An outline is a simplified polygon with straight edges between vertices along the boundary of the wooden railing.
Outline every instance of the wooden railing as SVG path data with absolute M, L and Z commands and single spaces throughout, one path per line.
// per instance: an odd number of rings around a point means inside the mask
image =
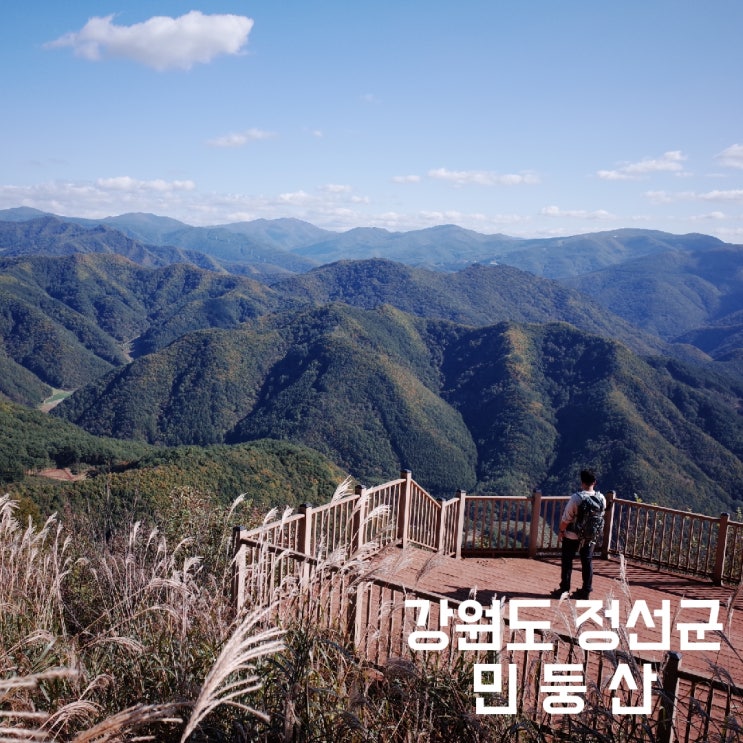
M 511 630 L 509 617 L 502 617 L 501 651 L 459 651 L 453 621 L 440 619 L 440 605 L 444 600 L 451 611 L 458 612 L 460 600 L 347 570 L 342 564 L 322 563 L 315 559 L 248 539 L 240 547 L 251 552 L 254 560 L 247 563 L 257 567 L 261 576 L 270 576 L 270 584 L 261 579 L 253 584 L 247 574 L 251 602 L 277 606 L 275 620 L 281 625 L 280 595 L 286 599 L 285 613 L 292 621 L 301 615 L 315 627 L 327 628 L 348 643 L 365 662 L 381 668 L 392 659 L 415 660 L 425 654 L 432 664 L 449 668 L 460 658 L 470 663 L 496 663 L 517 666 L 517 715 L 545 730 L 544 740 L 570 739 L 588 727 L 612 740 L 633 729 L 631 740 L 664 743 L 675 741 L 738 740 L 724 735 L 726 726 L 737 717 L 743 703 L 743 690 L 721 675 L 716 678 L 683 669 L 679 653 L 667 652 L 662 663 L 622 651 L 608 653 L 580 648 L 575 637 L 560 631 L 535 629 L 536 642 L 547 641 L 548 649 L 510 649 L 511 643 L 524 641 L 523 630 Z M 578 716 L 548 716 L 543 709 L 545 691 L 534 680 L 544 663 L 579 664 L 587 690 L 585 710 Z M 637 670 L 650 664 L 658 677 L 653 686 L 652 705 L 648 712 L 626 714 L 619 718 L 612 715 L 609 683 L 620 661 Z M 413 630 L 443 632 L 447 639 L 445 649 L 437 651 L 412 650 L 408 641 Z M 622 688 L 620 701 L 624 707 L 642 707 L 642 681 L 638 688 Z M 427 602 L 431 607 L 423 625 L 419 623 L 419 612 L 405 605 L 408 599 Z M 500 696 L 511 699 L 507 683 Z M 304 582 L 312 591 L 296 590 Z
M 538 554 L 557 550 L 559 546 L 557 536 L 559 522 L 567 497 L 544 497 L 536 490 L 530 497 L 466 496 L 463 505 L 465 516 L 459 555 L 464 556 L 484 555 L 518 555 L 534 557 Z
M 604 534 L 598 550 L 601 556 L 622 555 L 627 559 L 657 566 L 667 570 L 710 579 L 716 583 L 739 583 L 743 578 L 743 523 L 731 521 L 727 513 L 715 517 L 616 498 L 614 491 L 608 491 Z M 529 497 L 466 496 L 460 504 L 464 517 L 457 556 L 496 555 L 525 556 L 534 557 L 560 551 L 557 535 L 559 521 L 568 497 L 544 497 L 537 490 Z
M 443 597 L 372 576 L 365 578 L 349 568 L 357 556 L 368 555 L 390 544 L 409 545 L 457 558 L 487 555 L 535 557 L 559 552 L 557 529 L 567 497 L 544 497 L 537 491 L 527 497 L 471 496 L 461 490 L 451 499 L 434 499 L 412 479 L 410 471 L 403 471 L 400 478 L 371 489 L 357 488 L 354 493 L 319 507 L 306 505 L 254 530 L 235 527 L 233 596 L 236 607 L 275 604 L 278 596 L 292 602 L 305 601 L 304 610 L 318 626 L 333 627 L 369 662 L 383 665 L 388 659 L 414 656 L 405 640 L 414 627 L 404 600 L 412 598 L 430 601 L 434 607 Z M 615 555 L 717 582 L 739 583 L 743 575 L 743 523 L 731 521 L 726 513 L 717 518 L 621 499 L 608 492 L 604 535 L 599 553 L 604 557 Z M 651 717 L 637 723 L 650 734 L 637 740 L 707 740 L 716 724 L 743 706 L 743 690 L 728 682 L 688 672 L 679 667 L 679 656 L 669 653 L 662 667 L 656 706 Z M 599 652 L 580 651 L 586 678 L 597 689 L 606 689 L 606 663 Z M 576 639 L 551 633 L 554 643 L 553 662 L 576 662 Z M 524 686 L 519 692 L 520 714 L 540 710 L 540 698 Z M 525 651 L 520 655 L 511 653 L 509 661 L 524 669 L 544 661 L 544 654 Z M 426 627 L 441 629 L 436 611 L 432 611 Z M 452 662 L 454 643 L 450 642 L 441 662 Z M 610 725 L 611 715 L 601 714 L 596 719 Z M 312 585 L 311 594 L 300 589 Z M 460 603 L 449 598 L 452 608 Z
M 739 583 L 743 578 L 741 551 L 743 544 L 743 523 L 731 521 L 727 512 L 715 517 L 627 500 L 611 499 L 607 510 L 607 521 L 610 530 L 605 541 L 605 551 L 609 554 L 622 554 L 625 558 L 660 567 L 667 570 L 710 579 L 717 584 L 725 583 Z
M 452 499 L 434 499 L 413 480 L 410 471 L 404 470 L 399 479 L 368 489 L 357 487 L 354 493 L 318 507 L 305 504 L 298 511 L 249 531 L 237 527 L 234 538 L 237 551 L 240 544 L 271 545 L 315 560 L 344 559 L 377 551 L 391 543 L 413 546 L 456 557 L 496 555 L 533 557 L 558 553 L 557 527 L 568 496 L 545 497 L 538 491 L 524 497 L 476 496 L 459 490 Z M 613 491 L 608 491 L 604 537 L 599 547 L 600 556 L 621 555 L 625 558 L 721 583 L 739 583 L 743 578 L 743 523 L 731 521 L 728 514 L 714 517 L 617 498 Z M 238 557 L 235 569 L 245 571 L 240 565 L 242 558 Z

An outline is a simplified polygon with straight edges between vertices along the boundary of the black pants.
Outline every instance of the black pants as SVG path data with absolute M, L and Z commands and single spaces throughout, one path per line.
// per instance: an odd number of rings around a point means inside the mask
M 573 568 L 573 563 L 576 553 L 580 555 L 582 578 L 582 590 L 589 592 L 592 590 L 593 571 L 592 562 L 594 547 L 594 543 L 585 543 L 581 544 L 581 541 L 568 538 L 563 538 L 562 542 L 561 563 L 561 575 L 560 590 L 563 592 L 570 592 L 571 576 Z

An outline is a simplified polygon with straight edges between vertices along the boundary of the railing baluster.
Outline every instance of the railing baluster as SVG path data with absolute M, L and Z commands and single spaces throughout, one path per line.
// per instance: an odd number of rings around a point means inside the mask
M 664 547 L 666 543 L 667 527 L 668 517 L 667 519 L 667 514 L 661 514 L 662 524 L 660 544 L 659 558 L 662 559 L 662 555 Z
M 354 543 L 363 527 L 358 492 L 355 497 L 317 508 L 306 506 L 299 514 L 250 532 L 237 528 L 233 534 L 233 554 L 244 557 L 242 570 L 236 558 L 233 588 L 236 601 L 269 602 L 287 577 L 296 578 L 300 568 L 314 580 L 325 580 L 314 597 L 313 614 L 319 624 L 341 620 L 357 648 L 372 662 L 380 663 L 392 656 L 411 657 L 405 639 L 407 627 L 403 604 L 404 596 L 424 596 L 436 602 L 437 597 L 373 578 L 348 592 L 347 575 L 317 569 L 318 542 L 323 541 L 325 552 Z M 611 516 L 617 538 L 608 537 L 610 551 L 697 573 L 703 572 L 720 581 L 740 573 L 743 525 L 724 514 L 718 519 L 616 498 Z M 462 491 L 453 502 L 436 502 L 414 484 L 410 491 L 409 540 L 461 555 L 463 534 L 468 534 L 466 546 L 515 553 L 528 546 L 525 540 L 529 529 L 528 549 L 551 547 L 558 510 L 566 498 L 541 498 L 540 507 L 530 513 L 527 498 L 469 498 Z M 662 680 L 664 691 L 657 740 L 662 741 L 665 730 L 678 734 L 678 740 L 701 740 L 717 735 L 724 725 L 726 715 L 741 704 L 742 690 L 724 682 L 680 670 L 670 654 Z M 392 507 L 392 524 L 398 525 L 399 487 L 371 489 L 366 505 L 385 504 Z M 603 656 L 574 656 L 599 690 L 605 686 Z M 527 652 L 509 654 L 508 660 L 521 665 L 524 684 L 536 684 L 537 676 L 526 671 L 539 661 Z M 534 710 L 521 709 L 523 714 L 539 714 L 539 686 L 527 700 L 523 685 L 518 696 L 526 704 L 536 703 Z M 576 648 L 574 640 L 557 640 L 555 660 Z M 390 532 L 377 523 L 367 532 L 382 542 L 389 541 Z M 440 660 L 452 659 L 453 640 Z M 703 713 L 694 714 L 692 703 Z
M 492 509 L 486 510 L 488 502 L 480 500 L 478 507 L 478 519 L 480 523 L 477 532 L 479 535 L 480 542 L 479 543 L 481 548 L 484 548 L 488 546 L 485 542 L 485 536 L 488 532 L 486 525 L 486 519 L 492 518 Z
M 702 556 L 702 552 L 703 530 L 702 531 L 703 523 L 701 522 L 691 520 L 691 531 L 694 532 L 694 526 L 698 527 L 697 530 L 696 545 L 693 568 L 693 572 L 699 572 L 700 566 L 700 560 Z
M 678 525 L 677 513 L 667 514 L 667 518 L 670 523 L 670 537 L 667 543 L 665 543 L 667 547 L 667 556 L 665 559 L 665 564 L 669 567 L 673 567 L 674 561 L 675 544 L 683 537 Z
M 625 504 L 624 511 L 625 517 L 627 524 L 627 535 L 625 539 L 623 550 L 629 555 L 634 553 L 634 548 L 630 549 L 630 541 L 634 546 L 635 539 L 634 541 L 632 521 L 636 519 L 638 511 L 630 508 L 628 504 Z
M 497 549 L 501 543 L 501 527 L 503 519 L 502 513 L 503 507 L 503 502 L 498 498 L 488 502 L 490 515 L 488 531 L 489 540 L 487 545 L 489 549 Z
M 729 528 L 729 513 L 722 513 L 718 522 L 716 549 L 715 552 L 715 561 L 713 571 L 713 580 L 717 585 L 721 584 L 725 572 L 726 552 Z M 735 548 L 732 553 L 735 554 Z
M 652 542 L 648 539 L 648 535 L 650 528 L 650 521 L 651 511 L 645 511 L 644 514 L 645 517 L 641 535 L 640 534 L 641 554 L 642 559 L 646 557 L 646 551 L 649 550 L 652 556 L 653 545 Z
M 652 525 L 651 533 L 649 541 L 651 546 L 651 550 L 656 543 L 656 539 L 657 527 L 659 520 L 656 513 L 653 518 Z

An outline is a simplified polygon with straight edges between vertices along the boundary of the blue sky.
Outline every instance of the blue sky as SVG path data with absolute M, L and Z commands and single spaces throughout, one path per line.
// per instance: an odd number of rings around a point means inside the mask
M 28 0 L 6 4 L 0 14 L 0 62 L 3 74 L 3 110 L 0 120 L 0 209 L 25 205 L 62 215 L 100 217 L 142 210 L 198 225 L 293 216 L 336 231 L 364 225 L 405 231 L 449 222 L 482 232 L 531 237 L 574 234 L 628 227 L 711 234 L 743 244 L 743 3 L 738 0 L 626 0 L 619 2 L 533 0 L 348 2 L 325 1 L 151 0 Z

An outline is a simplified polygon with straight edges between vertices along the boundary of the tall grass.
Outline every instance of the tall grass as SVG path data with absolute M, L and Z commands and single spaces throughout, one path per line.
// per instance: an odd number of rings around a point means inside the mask
M 159 531 L 138 523 L 109 541 L 95 541 L 82 521 L 68 532 L 55 516 L 39 527 L 17 521 L 14 502 L 4 495 L 0 501 L 0 740 L 62 740 L 85 741 L 124 740 L 135 730 L 145 738 L 163 741 L 196 740 L 208 726 L 210 740 L 229 739 L 232 722 L 230 714 L 219 714 L 222 705 L 237 705 L 242 712 L 253 709 L 246 701 L 257 685 L 254 664 L 264 655 L 275 653 L 282 647 L 276 630 L 264 626 L 261 613 L 235 618 L 229 599 L 230 557 L 227 540 L 217 532 L 211 542 L 194 545 L 186 538 L 171 548 Z M 210 553 L 205 558 L 197 554 L 196 545 Z
M 378 670 L 358 656 L 328 607 L 316 605 L 316 587 L 333 571 L 343 570 L 350 584 L 369 570 L 364 556 L 333 555 L 303 580 L 291 574 L 276 588 L 271 605 L 255 604 L 237 617 L 229 599 L 231 564 L 228 524 L 237 517 L 232 511 L 219 514 L 193 507 L 204 518 L 188 525 L 198 540 L 182 539 L 172 546 L 158 529 L 138 522 L 105 540 L 95 538 L 96 530 L 82 520 L 66 528 L 55 516 L 39 527 L 19 523 L 13 500 L 0 497 L 0 741 L 71 741 L 75 743 L 133 740 L 184 741 L 325 741 L 332 743 L 363 741 L 492 740 L 484 731 L 492 728 L 491 721 L 474 718 L 470 677 L 393 662 Z M 267 560 L 254 567 L 257 571 L 275 569 Z
M 160 529 L 137 522 L 107 539 L 95 538 L 96 530 L 82 520 L 66 525 L 53 517 L 40 526 L 20 524 L 12 499 L 0 497 L 0 743 L 22 741 L 69 741 L 73 743 L 148 740 L 177 743 L 204 741 L 243 743 L 420 743 L 558 740 L 546 717 L 476 715 L 472 660 L 460 654 L 451 669 L 433 661 L 430 654 L 373 665 L 357 653 L 347 619 L 330 598 L 330 590 L 353 591 L 371 576 L 368 555 L 335 551 L 309 571 L 284 570 L 263 550 L 252 570 L 284 576 L 265 600 L 248 597 L 246 610 L 236 616 L 230 600 L 231 565 L 230 522 L 246 519 L 238 500 L 230 511 L 216 511 L 193 491 L 181 491 L 178 512 L 189 512 L 188 531 L 173 543 Z M 655 741 L 655 729 L 648 719 L 630 720 L 618 728 L 607 709 L 604 688 L 591 688 L 584 714 L 562 726 L 561 733 L 575 741 Z M 706 725 L 709 740 L 743 740 L 743 733 L 732 718 Z M 571 605 L 561 605 L 566 628 L 574 623 Z M 178 534 L 178 521 L 163 524 L 169 535 Z M 619 588 L 629 597 L 630 587 L 624 575 Z

